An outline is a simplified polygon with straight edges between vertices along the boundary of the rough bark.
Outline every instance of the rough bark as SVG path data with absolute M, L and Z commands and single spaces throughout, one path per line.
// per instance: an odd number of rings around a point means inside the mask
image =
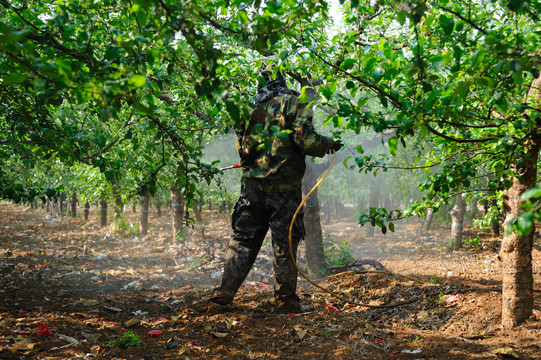
M 156 206 L 157 216 L 159 218 L 161 218 L 162 214 L 162 209 L 161 211 L 162 205 L 162 204 L 161 200 L 157 200 L 156 202 Z
M 534 187 L 536 183 L 538 154 L 540 146 L 538 143 L 540 139 L 536 143 L 531 144 L 524 159 L 524 167 L 516 170 L 521 175 L 513 178 L 513 185 L 505 193 L 505 204 L 506 214 L 503 226 L 506 232 L 502 242 L 499 257 L 502 268 L 502 326 L 507 329 L 517 326 L 530 317 L 533 309 L 533 288 L 532 255 L 534 229 L 527 235 L 519 236 L 516 231 L 510 232 L 506 229 L 512 224 L 512 220 L 520 213 L 520 196 L 528 189 Z
M 60 195 L 58 202 L 59 210 L 59 215 L 60 217 L 64 215 L 67 209 L 66 201 L 67 197 L 66 193 L 64 192 L 63 191 Z
M 466 203 L 463 195 L 459 193 L 456 197 L 455 203 L 451 211 L 452 224 L 451 229 L 451 249 L 456 250 L 462 247 L 462 239 L 464 223 L 464 218 L 466 210 Z
M 122 216 L 124 203 L 123 205 L 123 203 L 119 187 L 116 181 L 112 181 L 111 183 L 112 187 L 112 192 L 114 200 L 114 216 L 115 220 L 117 220 Z
M 84 209 L 83 213 L 84 217 L 84 220 L 87 221 L 89 216 L 90 204 L 87 200 L 84 205 Z
M 142 196 L 140 202 L 141 206 L 140 215 L 140 226 L 139 230 L 141 235 L 144 236 L 148 234 L 148 226 L 149 204 L 149 197 L 147 196 Z
M 107 226 L 107 217 L 108 205 L 106 201 L 104 200 L 100 200 L 100 226 L 103 227 Z
M 198 203 L 194 203 L 193 208 L 194 213 L 196 221 L 196 222 L 200 223 L 202 221 L 201 208 L 200 204 Z
M 76 192 L 75 191 L 72 195 L 71 200 L 71 216 L 72 218 L 76 218 L 77 216 L 77 203 L 78 201 Z
M 425 219 L 422 225 L 422 229 L 421 230 L 422 234 L 426 234 L 430 232 L 431 230 L 432 225 L 434 216 L 434 210 L 431 208 L 427 208 Z
M 177 242 L 177 235 L 182 227 L 183 214 L 184 202 L 183 195 L 180 189 L 175 185 L 171 185 L 170 189 L 171 193 L 172 205 L 171 203 L 172 211 L 172 222 L 173 242 Z
M 322 278 L 326 269 L 326 265 L 323 248 L 323 239 L 321 223 L 319 201 L 316 189 L 305 203 L 304 212 L 304 222 L 306 231 L 305 240 L 305 251 L 307 262 L 308 276 L 315 279 Z M 306 163 L 307 167 L 303 179 L 302 186 L 304 197 L 310 191 L 317 182 L 318 178 L 330 164 L 328 163 L 316 164 L 307 159 Z

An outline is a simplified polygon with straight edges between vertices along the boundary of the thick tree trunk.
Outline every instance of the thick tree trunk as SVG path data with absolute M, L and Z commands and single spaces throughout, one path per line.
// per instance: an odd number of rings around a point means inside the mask
M 172 222 L 173 242 L 177 242 L 177 235 L 182 227 L 183 214 L 184 202 L 183 195 L 181 191 L 177 186 L 173 184 L 170 188 L 171 192 L 171 196 L 172 202 L 171 206 L 172 208 Z
M 320 215 L 320 209 L 317 191 L 316 189 L 305 203 L 304 212 L 304 222 L 306 231 L 305 240 L 305 251 L 307 262 L 308 276 L 315 279 L 322 278 L 326 269 L 326 265 L 323 248 L 323 239 Z M 308 160 L 306 162 L 307 166 L 303 179 L 303 194 L 306 195 L 313 187 L 316 183 L 318 178 L 329 164 L 315 164 Z
M 527 190 L 535 186 L 536 182 L 538 153 L 540 145 L 534 142 L 523 159 L 525 167 L 515 170 L 521 175 L 513 178 L 513 185 L 506 192 L 506 198 L 505 209 L 507 210 L 504 222 L 505 235 L 502 242 L 499 257 L 502 267 L 502 326 L 507 329 L 517 326 L 530 317 L 533 309 L 533 288 L 532 255 L 534 228 L 528 235 L 519 236 L 516 231 L 510 232 L 506 229 L 512 225 L 512 221 L 520 212 L 520 197 Z
M 140 215 L 140 233 L 143 237 L 144 236 L 148 234 L 148 226 L 149 204 L 149 200 L 148 196 L 142 196 L 140 202 L 141 206 Z
M 87 200 L 84 205 L 84 213 L 83 211 L 84 216 L 84 220 L 87 221 L 88 221 L 90 206 L 90 204 Z
M 107 215 L 108 205 L 106 201 L 104 200 L 100 200 L 100 226 L 103 227 L 107 226 Z
M 77 203 L 78 201 L 76 192 L 75 191 L 72 195 L 71 200 L 71 216 L 72 218 L 76 218 L 77 216 Z
M 379 188 L 377 180 L 374 178 L 371 183 L 370 187 L 369 206 L 371 208 L 378 208 L 379 204 L 379 199 L 380 195 L 379 192 Z M 373 237 L 375 233 L 375 228 L 376 227 L 369 223 L 367 224 L 366 225 L 366 236 L 369 237 Z
M 451 249 L 456 250 L 462 247 L 462 239 L 464 223 L 464 218 L 466 210 L 466 203 L 462 194 L 456 196 L 455 204 L 451 212 L 452 223 L 451 230 Z

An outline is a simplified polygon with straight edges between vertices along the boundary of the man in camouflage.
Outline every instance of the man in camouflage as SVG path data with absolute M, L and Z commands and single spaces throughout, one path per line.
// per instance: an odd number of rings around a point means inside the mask
M 299 312 L 304 311 L 296 294 L 297 272 L 289 253 L 289 229 L 292 218 L 302 199 L 301 183 L 305 170 L 305 155 L 322 157 L 333 149 L 337 150 L 341 148 L 341 143 L 316 133 L 312 123 L 312 111 L 306 104 L 299 101 L 297 92 L 288 88 L 282 73 L 277 72 L 275 80 L 269 66 L 264 63 L 260 73 L 266 82 L 259 87 L 255 99 L 255 105 L 251 105 L 250 117 L 236 130 L 237 138 L 237 148 L 243 168 L 241 194 L 234 208 L 232 219 L 233 236 L 228 245 L 221 286 L 215 290 L 211 301 L 223 305 L 229 305 L 252 267 L 269 228 L 271 229 L 274 263 L 275 283 L 274 288 L 276 311 L 280 313 Z M 305 235 L 302 211 L 296 218 L 292 234 L 293 253 L 296 254 L 299 242 Z

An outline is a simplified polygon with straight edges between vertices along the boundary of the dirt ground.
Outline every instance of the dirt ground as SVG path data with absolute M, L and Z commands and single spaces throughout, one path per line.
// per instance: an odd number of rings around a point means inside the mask
M 346 239 L 354 259 L 376 259 L 393 273 L 356 270 L 332 275 L 320 281 L 321 285 L 358 302 L 393 307 L 374 309 L 347 304 L 300 279 L 298 290 L 303 302 L 314 304 L 315 311 L 305 314 L 273 314 L 272 290 L 272 257 L 268 244 L 263 248 L 255 266 L 231 307 L 224 309 L 209 305 L 206 300 L 220 279 L 224 248 L 230 235 L 228 214 L 205 211 L 203 222 L 185 231 L 184 238 L 174 245 L 171 240 L 168 213 L 158 218 L 154 211 L 150 218 L 150 235 L 143 237 L 128 233 L 139 216 L 127 210 L 126 230 L 121 235 L 110 228 L 99 228 L 95 208 L 86 224 L 81 218 L 48 219 L 44 211 L 0 201 L 0 359 L 292 359 L 306 360 L 317 359 L 541 359 L 541 253 L 537 236 L 533 257 L 536 305 L 532 318 L 511 332 L 502 331 L 500 324 L 501 276 L 497 256 L 499 240 L 480 233 L 479 244 L 450 253 L 445 246 L 448 229 L 439 226 L 428 236 L 418 235 L 419 223 L 396 223 L 396 232 L 367 238 L 352 217 L 333 218 L 330 224 L 323 226 L 325 234 L 339 243 Z M 478 232 L 470 229 L 464 238 L 475 238 Z

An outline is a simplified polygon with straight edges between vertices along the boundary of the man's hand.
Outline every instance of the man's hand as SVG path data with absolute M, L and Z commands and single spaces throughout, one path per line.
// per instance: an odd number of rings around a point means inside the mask
M 342 148 L 344 146 L 341 140 L 335 140 L 333 146 L 328 152 L 328 154 L 332 154 L 334 149 L 334 152 L 336 152 Z

